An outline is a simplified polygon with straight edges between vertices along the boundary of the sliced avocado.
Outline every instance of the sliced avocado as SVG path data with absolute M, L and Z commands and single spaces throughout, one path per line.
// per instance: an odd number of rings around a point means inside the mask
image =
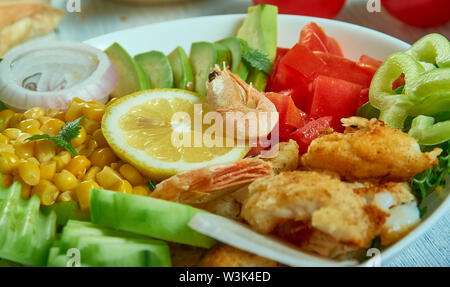
M 211 247 L 215 241 L 211 238 L 196 231 L 190 228 L 188 224 L 191 219 L 196 213 L 205 211 L 186 205 L 163 200 L 149 197 L 144 197 L 131 194 L 127 194 L 98 189 L 92 189 L 90 195 L 90 209 L 92 222 L 99 225 L 164 240 L 195 246 L 207 248 Z
M 217 62 L 217 52 L 215 47 L 213 43 L 207 42 L 196 42 L 191 45 L 190 57 L 190 61 L 194 76 L 194 88 L 196 92 L 202 95 L 206 95 L 206 83 L 210 72 L 210 68 L 214 67 Z
M 278 7 L 271 5 L 259 5 L 255 6 L 248 7 L 248 15 L 245 19 L 242 25 L 238 30 L 237 37 L 246 41 L 252 49 L 257 49 L 266 53 L 271 61 L 275 60 L 277 43 L 277 19 Z M 260 91 L 264 91 L 267 81 L 268 75 L 251 67 L 250 73 L 246 82 L 252 82 L 254 87 Z
M 135 60 L 143 69 L 149 77 L 152 88 L 173 88 L 173 77 L 172 68 L 168 59 L 162 52 L 158 51 L 151 51 L 146 53 L 140 54 L 135 56 Z
M 113 97 L 121 97 L 132 93 L 141 90 L 149 89 L 150 87 L 148 77 L 146 74 L 126 51 L 126 50 L 117 43 L 115 43 L 108 47 L 105 51 L 109 58 L 111 60 L 117 71 L 119 80 L 118 84 L 116 88 L 111 95 Z
M 239 76 L 242 80 L 246 81 L 248 74 L 248 68 L 246 64 L 242 61 L 243 45 L 243 40 L 236 37 L 229 37 L 220 41 L 220 43 L 228 47 L 231 53 L 231 71 Z
M 231 53 L 228 47 L 227 46 L 220 43 L 213 43 L 215 48 L 216 48 L 217 57 L 216 64 L 221 68 L 225 67 L 223 66 L 229 67 L 231 64 L 232 59 L 231 58 Z
M 188 58 L 183 48 L 181 47 L 177 47 L 168 55 L 168 59 L 171 65 L 173 73 L 174 84 L 175 88 L 182 89 L 193 90 L 194 86 L 194 79 L 192 69 Z

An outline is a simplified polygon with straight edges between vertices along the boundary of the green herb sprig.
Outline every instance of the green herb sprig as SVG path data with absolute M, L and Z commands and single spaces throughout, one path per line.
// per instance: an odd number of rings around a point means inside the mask
M 61 129 L 56 136 L 51 136 L 47 134 L 43 134 L 35 135 L 27 139 L 29 141 L 44 139 L 52 140 L 55 144 L 55 145 L 66 149 L 73 157 L 77 155 L 77 153 L 75 149 L 71 143 L 71 140 L 78 136 L 80 132 L 81 128 L 80 123 L 84 120 L 85 116 L 83 116 L 71 122 L 67 122 Z
M 255 68 L 257 70 L 263 71 L 267 74 L 271 74 L 272 72 L 272 68 L 273 64 L 268 57 L 268 55 L 264 52 L 260 50 L 255 50 L 251 49 L 245 41 L 241 41 L 242 45 L 241 47 L 243 51 L 242 55 L 242 59 L 247 66 Z

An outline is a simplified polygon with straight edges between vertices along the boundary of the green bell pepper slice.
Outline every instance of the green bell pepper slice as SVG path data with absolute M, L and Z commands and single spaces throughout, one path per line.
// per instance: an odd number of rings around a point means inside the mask
M 450 44 L 448 40 L 443 35 L 433 33 L 425 36 L 412 45 L 412 47 L 405 52 L 405 53 L 410 55 L 419 61 L 436 65 L 437 67 L 442 68 L 450 67 Z
M 417 138 L 420 145 L 434 145 L 442 143 L 450 139 L 450 120 L 445 121 L 436 123 L 434 118 L 428 116 L 420 115 L 413 119 L 411 127 L 408 133 L 411 137 Z
M 410 109 L 415 103 L 412 95 L 414 87 L 419 83 L 421 74 L 425 72 L 423 66 L 411 56 L 401 52 L 397 52 L 388 57 L 379 68 L 373 77 L 369 92 L 369 99 L 372 106 L 380 110 L 380 119 L 393 128 L 401 129 Z M 402 94 L 397 94 L 392 88 L 392 84 L 402 73 L 405 78 L 405 86 Z

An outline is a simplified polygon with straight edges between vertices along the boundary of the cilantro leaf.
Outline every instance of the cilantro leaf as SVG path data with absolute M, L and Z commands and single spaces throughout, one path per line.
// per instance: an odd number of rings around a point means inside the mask
M 273 65 L 269 59 L 266 53 L 263 52 L 259 50 L 248 50 L 242 54 L 242 59 L 250 66 L 256 69 L 264 72 L 268 74 L 271 74 Z
M 81 128 L 80 124 L 85 117 L 83 116 L 71 122 L 67 122 L 61 129 L 56 136 L 51 136 L 47 134 L 41 134 L 32 136 L 26 140 L 30 141 L 44 139 L 52 140 L 56 146 L 64 148 L 70 153 L 73 157 L 77 155 L 77 153 L 75 149 L 71 143 L 71 140 L 78 136 L 80 132 Z

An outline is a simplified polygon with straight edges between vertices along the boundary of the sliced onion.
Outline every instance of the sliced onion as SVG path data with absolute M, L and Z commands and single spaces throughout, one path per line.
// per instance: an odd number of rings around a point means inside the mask
M 23 111 L 35 107 L 61 109 L 66 109 L 74 97 L 86 100 L 94 100 L 105 104 L 110 94 L 116 87 L 118 80 L 118 74 L 112 63 L 104 52 L 86 44 L 74 42 L 36 42 L 23 45 L 13 49 L 7 53 L 0 64 L 0 101 L 4 102 L 7 106 L 18 111 Z

